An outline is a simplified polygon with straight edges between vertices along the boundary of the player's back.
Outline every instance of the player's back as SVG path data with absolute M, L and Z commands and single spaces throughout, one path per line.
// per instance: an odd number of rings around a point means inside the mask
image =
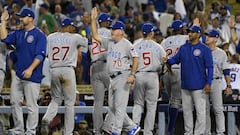
M 231 63 L 230 66 L 230 71 L 231 83 L 232 89 L 236 89 L 240 90 L 240 64 L 235 64 Z
M 162 61 L 162 57 L 167 55 L 163 48 L 159 44 L 152 40 L 145 40 L 145 39 L 140 42 L 134 45 L 134 47 L 137 52 L 139 56 L 139 60 L 138 71 L 144 72 L 145 71 L 151 71 L 156 72 L 154 71 L 159 71 L 161 66 Z
M 177 52 L 181 45 L 185 44 L 188 39 L 188 35 L 175 35 L 171 36 L 163 40 L 161 44 L 162 46 L 165 50 L 168 56 L 170 57 L 174 56 Z
M 100 43 L 93 39 L 92 38 L 92 43 L 93 44 L 89 45 L 89 49 L 91 53 L 91 59 L 92 63 L 97 61 L 100 60 L 98 61 L 102 61 L 106 60 L 106 51 L 105 49 L 101 47 Z M 101 27 L 103 28 L 99 28 L 98 30 L 98 34 L 102 37 L 109 38 L 111 37 L 111 31 L 109 29 L 105 28 Z
M 63 33 L 59 32 L 56 32 L 48 36 L 48 41 L 47 49 L 50 65 L 50 67 L 62 67 L 71 66 L 76 67 L 77 61 L 78 52 L 77 49 L 79 45 L 87 47 L 87 38 L 85 38 L 78 34 L 72 34 L 67 32 Z

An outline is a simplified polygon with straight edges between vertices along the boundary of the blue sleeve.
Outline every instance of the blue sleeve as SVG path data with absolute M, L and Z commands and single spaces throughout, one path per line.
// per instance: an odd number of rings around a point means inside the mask
M 43 61 L 44 60 L 44 56 L 42 55 L 37 55 L 35 58 L 41 61 Z
M 36 33 L 36 35 L 38 39 L 37 38 L 38 41 L 36 46 L 35 55 L 35 56 L 40 55 L 44 56 L 43 57 L 43 59 L 46 55 L 46 51 L 47 41 L 46 37 L 44 33 L 39 31 L 37 35 Z
M 239 53 L 240 53 L 240 39 L 239 42 L 237 46 L 236 47 L 236 52 Z
M 230 69 L 224 69 L 223 72 L 224 76 L 230 75 Z
M 182 46 L 181 46 L 178 51 L 174 56 L 169 59 L 168 59 L 167 63 L 171 65 L 180 63 L 180 57 L 182 49 Z
M 16 38 L 17 40 L 16 35 L 17 31 L 12 31 L 14 32 L 9 33 L 5 39 L 2 39 L 2 42 L 12 44 L 12 45 L 16 45 Z
M 205 61 L 205 65 L 207 69 L 207 82 L 210 86 L 211 85 L 213 77 L 213 60 L 212 53 L 210 49 L 211 48 L 207 48 L 206 50 Z
M 16 63 L 17 59 L 15 52 L 14 51 L 9 54 L 11 61 L 12 59 L 13 64 Z
M 211 85 L 212 84 L 213 74 L 213 67 L 209 67 L 207 68 L 208 74 L 207 72 L 208 75 L 207 80 L 207 84 Z

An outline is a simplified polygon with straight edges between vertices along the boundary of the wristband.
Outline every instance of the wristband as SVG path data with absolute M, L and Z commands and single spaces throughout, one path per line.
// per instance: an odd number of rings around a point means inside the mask
M 227 85 L 227 88 L 231 88 L 231 85 Z
M 129 76 L 130 75 L 131 75 L 135 77 L 135 72 L 130 72 Z

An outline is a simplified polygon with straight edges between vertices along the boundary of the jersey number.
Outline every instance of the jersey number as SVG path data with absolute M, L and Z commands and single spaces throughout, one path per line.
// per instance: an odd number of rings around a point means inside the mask
M 56 60 L 54 61 L 59 60 L 65 60 L 66 57 L 69 51 L 69 48 L 71 47 L 67 46 L 62 46 L 61 48 L 56 46 L 52 48 L 53 53 L 52 56 L 52 60 Z M 58 54 L 63 54 L 62 58 L 58 56 L 60 55 Z
M 142 53 L 143 63 L 144 65 L 148 65 L 152 63 L 151 62 L 150 52 L 144 52 Z
M 177 49 L 173 52 L 173 49 L 171 48 L 167 48 L 166 50 L 167 56 L 169 56 L 173 54 L 174 55 L 178 52 L 179 48 L 175 48 Z
M 231 82 L 235 82 L 236 78 L 236 74 L 235 73 L 231 73 L 230 75 L 231 79 Z
M 92 48 L 91 52 L 92 50 L 92 55 L 96 55 L 101 53 L 106 52 L 106 50 L 102 48 L 100 48 L 100 44 L 97 42 L 92 42 Z

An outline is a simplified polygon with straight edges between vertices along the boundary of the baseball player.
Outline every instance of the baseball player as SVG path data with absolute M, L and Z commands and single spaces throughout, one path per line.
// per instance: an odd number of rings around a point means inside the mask
M 169 72 L 164 74 L 162 80 L 164 85 L 166 89 L 170 95 L 168 117 L 168 125 L 167 134 L 174 134 L 174 126 L 178 115 L 178 111 L 181 106 L 181 88 L 180 69 L 180 65 L 178 64 L 179 65 L 174 65 L 171 67 L 172 71 L 172 73 Z M 166 52 L 168 57 L 172 57 L 176 54 L 179 49 L 181 45 L 185 44 L 188 39 L 188 35 L 183 35 L 184 31 L 184 29 L 183 29 L 185 25 L 181 20 L 176 20 L 171 23 L 171 28 L 173 31 L 173 35 L 163 40 L 161 44 L 163 48 L 164 48 Z
M 0 67 L 0 94 L 4 85 L 4 81 L 6 70 L 6 60 L 7 50 L 6 45 L 2 42 L 0 42 L 0 64 L 1 62 Z
M 232 89 L 238 89 L 240 92 L 240 69 L 239 58 L 239 54 L 234 54 L 233 56 L 232 54 L 231 60 L 230 69 L 231 85 Z
M 211 135 L 211 126 L 210 109 L 209 96 L 210 98 L 212 103 L 215 116 L 216 124 L 216 131 L 217 135 L 224 135 L 225 129 L 225 120 L 223 110 L 222 90 L 222 75 L 223 73 L 227 86 L 224 94 L 229 95 L 231 91 L 230 78 L 230 69 L 226 53 L 222 50 L 223 49 L 218 48 L 216 44 L 220 35 L 218 31 L 213 29 L 204 34 L 207 36 L 206 43 L 212 51 L 212 52 L 214 67 L 213 79 L 210 93 L 205 97 L 207 97 L 206 102 L 206 125 L 205 134 L 203 135 Z
M 0 32 L 1 30 L 0 37 L 3 42 L 11 44 L 17 49 L 12 53 L 10 55 L 16 69 L 16 75 L 13 79 L 11 84 L 11 88 L 10 97 L 12 108 L 12 114 L 14 122 L 14 128 L 9 131 L 13 134 L 24 134 L 24 125 L 22 108 L 21 107 L 22 100 L 25 96 L 26 101 L 26 105 L 28 109 L 28 115 L 26 123 L 26 132 L 25 134 L 30 135 L 36 135 L 36 128 L 38 124 L 38 106 L 37 102 L 39 95 L 40 88 L 40 84 L 42 79 L 42 73 L 43 61 L 45 57 L 46 51 L 46 37 L 43 32 L 34 26 L 34 13 L 30 8 L 26 8 L 21 12 L 17 14 L 20 18 L 21 23 L 23 23 L 24 28 L 20 29 L 8 34 L 6 27 L 7 21 L 9 17 L 7 10 L 2 13 L 1 20 L 2 23 L 0 27 Z
M 92 10 L 91 15 L 92 23 L 91 21 L 92 34 L 93 38 L 99 42 L 107 51 L 107 68 L 110 79 L 110 84 L 108 101 L 109 103 L 109 111 L 103 125 L 102 129 L 106 130 L 110 133 L 117 135 L 121 134 L 122 128 L 123 127 L 129 130 L 128 133 L 130 135 L 135 135 L 141 128 L 135 124 L 129 117 L 126 112 L 127 105 L 129 96 L 129 90 L 130 86 L 134 83 L 136 70 L 138 65 L 138 56 L 132 45 L 128 40 L 124 38 L 124 34 L 125 26 L 122 22 L 118 21 L 111 25 L 111 38 L 104 38 L 99 35 L 97 31 L 96 23 L 97 15 L 97 9 L 95 6 Z M 132 65 L 130 68 L 130 64 Z
M 209 93 L 212 81 L 213 75 L 213 61 L 211 51 L 207 46 L 200 41 L 201 31 L 201 27 L 197 26 L 198 25 L 193 25 L 188 29 L 189 33 L 189 40 L 185 44 L 180 47 L 178 51 L 172 58 L 164 57 L 163 61 L 171 65 L 181 63 L 181 86 L 182 102 L 184 122 L 184 127 L 185 131 L 184 135 L 200 135 L 204 134 L 204 132 L 206 121 L 206 93 Z M 195 129 L 193 122 L 193 114 L 192 112 L 193 108 L 193 103 L 195 106 L 196 112 L 196 116 Z
M 76 79 L 74 68 L 76 67 L 77 61 L 78 49 L 79 45 L 87 47 L 88 39 L 81 36 L 81 35 L 73 33 L 75 29 L 74 23 L 71 18 L 66 18 L 61 23 L 62 27 L 61 32 L 57 32 L 50 34 L 47 38 L 47 52 L 49 59 L 51 75 L 51 94 L 52 98 L 47 110 L 46 114 L 43 116 L 42 125 L 45 126 L 43 129 L 51 122 L 56 115 L 58 111 L 58 107 L 64 99 L 64 105 L 66 109 L 64 117 L 64 135 L 72 135 L 74 127 L 74 106 L 76 95 Z
M 105 49 L 101 47 L 100 43 L 93 39 L 91 45 L 89 45 L 90 50 L 91 54 L 91 68 L 92 72 L 91 77 L 91 83 L 93 88 L 94 96 L 94 110 L 92 115 L 93 119 L 93 122 L 94 132 L 97 135 L 101 134 L 100 130 L 103 123 L 103 119 L 102 110 L 104 99 L 105 94 L 105 90 L 108 89 L 109 85 L 109 77 L 106 68 L 106 51 Z M 107 28 L 109 27 L 111 23 L 111 19 L 109 14 L 103 13 L 101 14 L 100 14 L 98 18 L 98 22 L 100 27 L 98 30 L 98 34 L 103 37 L 110 38 L 111 36 L 111 31 Z
M 153 42 L 154 35 L 154 31 L 156 27 L 149 23 L 145 23 L 142 27 L 142 32 L 144 37 L 143 40 L 138 43 L 134 45 L 134 47 L 140 57 L 139 58 L 139 62 L 138 69 L 136 75 L 135 86 L 133 91 L 134 95 L 133 117 L 133 121 L 139 125 L 144 108 L 145 101 L 146 102 L 147 110 L 144 122 L 144 134 L 147 135 L 153 135 L 154 124 L 155 122 L 155 118 L 157 103 L 159 87 L 159 81 L 158 72 L 160 71 L 162 63 L 162 58 L 167 55 L 165 51 L 160 44 L 159 44 L 154 41 Z M 150 80 L 145 78 L 151 78 L 151 80 Z

